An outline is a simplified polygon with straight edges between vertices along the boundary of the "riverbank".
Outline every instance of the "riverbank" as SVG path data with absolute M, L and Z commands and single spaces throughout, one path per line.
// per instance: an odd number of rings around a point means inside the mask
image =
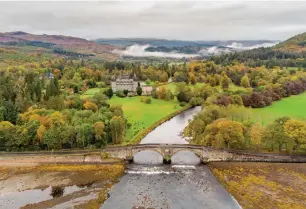
M 151 132 L 159 126 L 164 123 L 170 120 L 181 113 L 191 108 L 191 106 L 187 105 L 186 106 L 180 109 L 179 109 L 172 113 L 162 118 L 138 133 L 133 140 L 129 143 L 126 145 L 132 145 L 139 144 L 144 137 L 145 137 Z
M 168 101 L 159 99 L 155 99 L 150 96 L 146 96 L 151 99 L 151 103 L 149 104 L 141 102 L 141 97 L 139 96 L 130 97 L 122 98 L 114 96 L 109 100 L 109 105 L 121 105 L 123 110 L 124 114 L 128 121 L 129 127 L 126 131 L 124 142 L 126 144 L 133 144 L 136 137 L 140 132 L 150 127 L 158 121 L 182 108 L 177 100 L 172 100 Z
M 256 163 L 217 162 L 208 164 L 212 172 L 223 185 L 235 198 L 244 209 L 268 209 L 272 208 L 285 209 L 301 209 L 306 208 L 306 202 L 305 198 L 306 188 L 306 163 Z
M 28 209 L 40 209 L 54 207 L 56 206 L 60 208 L 85 208 L 98 209 L 107 197 L 107 194 L 109 190 L 119 179 L 124 173 L 124 166 L 121 164 L 103 165 L 55 164 L 49 164 L 31 165 L 18 166 L 0 166 L 0 208 L 6 208 L 13 209 L 17 208 Z
M 102 154 L 100 150 L 99 152 L 87 154 L 74 154 L 68 153 L 65 155 L 52 155 L 52 152 L 48 155 L 44 154 L 45 155 L 40 155 L 38 151 L 36 155 L 30 155 L 24 156 L 20 155 L 12 156 L 0 156 L 0 166 L 13 167 L 32 166 L 36 166 L 40 164 L 94 164 L 115 164 L 123 162 L 119 159 L 113 158 L 105 158 Z

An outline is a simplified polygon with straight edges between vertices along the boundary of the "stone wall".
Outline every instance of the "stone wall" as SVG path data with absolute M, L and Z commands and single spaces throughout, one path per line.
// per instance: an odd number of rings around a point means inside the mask
M 142 151 L 148 150 L 152 150 L 158 153 L 164 157 L 167 156 L 172 156 L 177 153 L 181 151 L 189 151 L 194 153 L 198 156 L 205 162 L 229 161 L 236 162 L 301 162 L 306 163 L 306 155 L 303 156 L 274 154 L 254 153 L 242 151 L 238 151 L 222 149 L 216 149 L 204 147 L 188 145 L 135 145 L 137 146 L 118 147 L 105 150 L 111 157 L 125 159 L 131 159 L 135 153 Z

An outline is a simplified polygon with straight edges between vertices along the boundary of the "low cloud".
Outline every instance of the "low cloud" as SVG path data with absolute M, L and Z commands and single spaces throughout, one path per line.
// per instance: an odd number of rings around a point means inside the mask
M 202 55 L 202 56 L 206 56 L 217 55 L 223 53 L 228 53 L 232 51 L 233 50 L 231 50 L 228 48 L 221 47 L 215 46 L 207 48 L 204 49 L 201 49 L 198 53 Z
M 200 56 L 199 54 L 188 54 L 172 52 L 168 53 L 169 52 L 154 52 L 144 51 L 151 45 L 139 45 L 135 44 L 137 45 L 133 45 L 126 48 L 126 50 L 115 50 L 112 52 L 122 56 L 144 57 L 158 57 L 177 58 L 190 58 Z
M 254 45 L 248 46 L 246 46 L 242 43 L 236 42 L 235 42 L 231 43 L 232 44 L 226 46 L 226 47 L 234 49 L 243 50 L 258 48 L 263 47 L 271 47 L 277 44 L 279 42 L 268 42 Z

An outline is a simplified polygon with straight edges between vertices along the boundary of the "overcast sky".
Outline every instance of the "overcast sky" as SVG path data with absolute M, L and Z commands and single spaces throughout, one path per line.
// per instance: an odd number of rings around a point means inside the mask
M 283 40 L 298 33 L 306 32 L 306 2 L 295 2 L 291 1 L 283 2 L 244 2 L 240 1 L 232 2 L 132 2 L 115 2 L 110 2 L 0 2 L 0 32 L 15 31 L 23 31 L 38 34 L 60 34 L 81 37 L 89 39 L 100 38 L 118 38 L 143 37 L 177 39 L 188 40 L 225 40 L 232 39 L 239 40 L 246 39 L 250 40 L 260 39 Z

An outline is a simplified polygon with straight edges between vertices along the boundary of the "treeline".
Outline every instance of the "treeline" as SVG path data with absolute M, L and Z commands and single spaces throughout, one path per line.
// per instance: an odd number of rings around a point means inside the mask
M 248 66 L 253 67 L 258 67 L 263 65 L 267 67 L 267 68 L 271 68 L 275 66 L 288 67 L 301 67 L 306 68 L 306 62 L 305 60 L 306 56 L 306 52 L 295 52 L 297 53 L 289 52 L 285 52 L 277 50 L 270 48 L 259 48 L 255 49 L 239 52 L 225 53 L 221 55 L 214 56 L 209 59 L 217 64 L 220 64 L 224 66 L 231 65 L 234 61 L 238 61 L 244 63 Z
M 265 127 L 258 123 L 254 122 L 251 110 L 242 106 L 234 105 L 230 105 L 226 107 L 215 105 L 209 105 L 204 108 L 188 125 L 184 132 L 186 136 L 192 137 L 191 143 L 206 146 L 220 148 L 253 150 L 256 151 L 285 151 L 289 153 L 296 152 L 306 152 L 306 123 L 303 121 L 294 120 L 287 117 L 278 118 Z
M 94 56 L 94 54 L 88 54 L 80 53 L 76 52 L 63 49 L 59 48 L 53 48 L 52 51 L 57 54 L 66 55 L 64 56 L 79 57 L 87 57 Z
M 292 95 L 296 95 L 302 93 L 306 91 L 306 77 L 302 77 L 298 79 L 293 81 L 288 81 L 281 85 L 272 85 L 268 87 L 270 88 L 262 89 L 263 88 L 255 89 L 258 91 L 247 94 L 241 94 L 244 106 L 248 107 L 259 108 L 271 105 L 274 101 L 277 101 L 284 97 L 288 97 Z

